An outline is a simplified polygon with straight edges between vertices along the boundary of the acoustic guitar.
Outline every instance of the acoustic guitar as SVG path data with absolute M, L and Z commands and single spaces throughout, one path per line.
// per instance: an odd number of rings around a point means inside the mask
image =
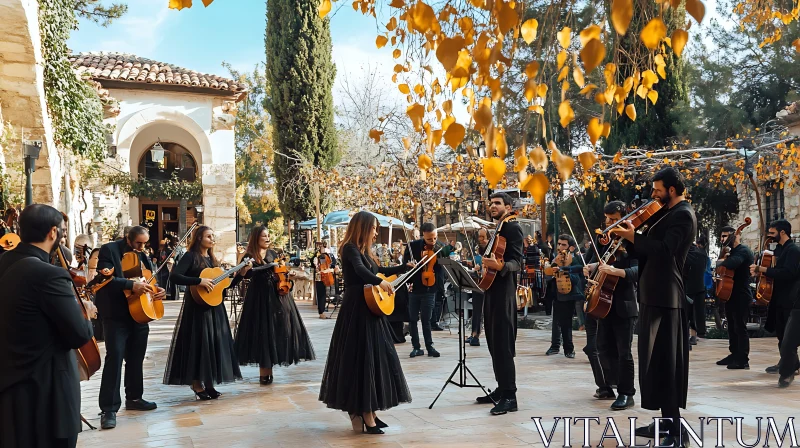
M 506 239 L 502 236 L 499 233 L 504 223 L 515 220 L 516 216 L 513 214 L 508 214 L 500 220 L 487 246 L 486 252 L 483 254 L 483 258 L 491 258 L 493 257 L 498 260 L 503 260 L 504 253 L 506 248 Z M 484 272 L 478 287 L 483 291 L 487 291 L 494 281 L 498 273 L 498 271 L 484 267 Z
M 125 290 L 129 311 L 132 317 L 137 323 L 144 324 L 161 319 L 164 314 L 164 308 L 162 300 L 154 300 L 153 296 L 158 290 L 156 280 L 156 276 L 149 270 L 144 267 L 139 257 L 138 252 L 131 251 L 124 254 L 121 261 L 124 277 L 133 280 L 147 283 L 150 290 L 142 294 L 136 294 L 129 290 Z
M 395 296 L 396 290 L 406 284 L 412 276 L 425 267 L 430 262 L 435 260 L 437 254 L 444 248 L 440 248 L 432 256 L 426 255 L 420 261 L 414 268 L 398 277 L 397 275 L 386 276 L 380 273 L 377 274 L 378 277 L 390 283 L 395 293 L 389 293 L 385 291 L 378 285 L 364 285 L 364 291 L 365 300 L 370 311 L 377 316 L 390 315 L 394 311 L 395 305 Z
M 20 237 L 14 233 L 8 233 L 0 237 L 0 248 L 5 249 L 3 250 L 9 251 L 15 249 L 21 241 Z
M 190 291 L 195 302 L 201 305 L 214 306 L 221 305 L 223 298 L 223 290 L 229 287 L 232 281 L 230 275 L 236 272 L 249 263 L 252 259 L 248 257 L 243 259 L 241 263 L 225 271 L 220 267 L 215 267 L 203 269 L 198 277 L 203 278 L 211 279 L 213 284 L 212 290 L 208 291 L 198 285 L 194 285 L 190 286 Z

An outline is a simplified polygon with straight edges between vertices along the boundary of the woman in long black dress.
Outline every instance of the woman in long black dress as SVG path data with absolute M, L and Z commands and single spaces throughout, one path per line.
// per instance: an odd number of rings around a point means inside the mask
M 221 394 L 215 390 L 214 385 L 241 379 L 241 374 L 234 350 L 228 318 L 224 303 L 213 307 L 196 304 L 188 287 L 185 293 L 182 308 L 176 323 L 164 378 L 164 384 L 175 385 L 190 385 L 198 399 L 207 400 L 218 398 Z M 170 278 L 176 285 L 196 286 L 210 290 L 214 287 L 211 280 L 199 278 L 202 269 L 219 266 L 212 250 L 214 242 L 213 230 L 206 226 L 200 226 L 195 230 L 186 253 L 171 273 Z M 242 273 L 249 269 L 249 265 L 242 268 Z
M 240 365 L 259 364 L 260 384 L 267 385 L 273 382 L 273 366 L 277 365 L 288 366 L 304 360 L 315 360 L 313 348 L 309 337 L 291 294 L 279 295 L 274 277 L 274 264 L 277 254 L 269 248 L 270 238 L 266 226 L 257 226 L 251 231 L 245 256 L 253 259 L 253 267 L 243 275 L 236 275 L 235 283 L 246 277 L 251 281 L 248 285 L 234 347 Z
M 396 274 L 405 270 L 406 266 L 380 268 L 371 247 L 377 235 L 377 219 L 369 212 L 362 211 L 355 214 L 348 225 L 340 250 L 340 256 L 345 287 L 343 301 L 333 332 L 319 398 L 331 408 L 348 412 L 355 431 L 382 434 L 381 428 L 388 426 L 377 418 L 375 411 L 389 409 L 401 403 L 411 401 L 411 396 L 392 339 L 390 326 L 385 316 L 376 316 L 369 310 L 364 297 L 364 285 L 378 285 L 386 291 L 392 291 L 391 284 L 377 276 L 379 272 L 386 275 Z

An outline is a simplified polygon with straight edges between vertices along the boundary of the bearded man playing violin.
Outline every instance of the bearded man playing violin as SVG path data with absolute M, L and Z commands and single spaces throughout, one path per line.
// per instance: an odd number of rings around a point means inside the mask
M 123 255 L 128 252 L 136 252 L 141 262 L 146 269 L 153 271 L 153 267 L 149 257 L 143 252 L 150 237 L 147 228 L 134 225 L 123 239 L 105 244 L 101 247 L 97 266 L 98 272 L 108 269 L 113 269 L 113 278 L 97 292 L 96 301 L 102 318 L 106 349 L 106 353 L 99 396 L 99 405 L 102 412 L 101 419 L 101 429 L 113 429 L 116 425 L 116 413 L 121 405 L 120 388 L 122 363 L 125 359 L 125 376 L 126 410 L 156 410 L 156 403 L 143 400 L 143 365 L 149 332 L 149 325 L 137 323 L 131 316 L 125 291 L 130 290 L 135 294 L 145 294 L 151 287 L 145 282 L 125 278 L 122 266 Z M 153 296 L 153 300 L 163 300 L 166 296 L 166 291 L 159 286 Z
M 607 264 L 597 259 L 598 254 L 602 257 L 614 244 L 614 239 L 603 240 L 602 235 L 597 238 L 596 250 L 590 249 L 590 257 L 584 270 L 585 277 L 590 278 L 597 271 L 618 278 L 613 294 L 610 308 L 605 318 L 596 319 L 587 313 L 586 319 L 587 339 L 587 347 L 583 349 L 589 355 L 598 388 L 595 398 L 602 399 L 615 399 L 615 394 L 611 385 L 617 385 L 617 398 L 610 406 L 610 410 L 623 410 L 633 406 L 636 390 L 634 384 L 634 362 L 632 354 L 632 340 L 638 311 L 634 287 L 638 274 L 638 261 L 630 251 L 631 244 L 624 240 Z M 626 209 L 625 204 L 620 201 L 611 201 L 604 207 L 605 225 L 610 226 L 619 221 Z M 596 347 L 591 346 L 590 340 L 591 328 L 596 324 Z M 596 348 L 599 355 L 599 362 L 594 362 L 589 352 Z

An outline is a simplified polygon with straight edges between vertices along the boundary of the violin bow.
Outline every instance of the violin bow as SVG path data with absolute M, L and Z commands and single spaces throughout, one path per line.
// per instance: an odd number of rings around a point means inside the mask
M 565 214 L 562 214 L 562 217 L 566 223 L 570 231 L 570 233 L 575 241 L 576 244 L 578 244 L 574 233 L 569 221 L 568 220 Z M 578 249 L 578 253 L 582 261 L 584 266 L 586 266 L 586 262 L 584 258 L 582 253 Z
M 188 237 L 191 233 L 199 224 L 196 220 L 174 248 L 170 254 L 161 265 L 157 267 L 157 269 L 153 272 L 151 276 L 146 282 L 149 283 L 167 263 L 168 260 L 174 256 L 180 246 Z
M 465 220 L 464 222 L 463 216 L 460 212 L 459 214 L 459 218 L 462 225 L 462 231 L 467 241 L 467 244 L 470 250 L 471 255 L 473 260 L 473 269 L 476 264 L 476 258 L 472 245 L 471 241 L 466 231 Z
M 588 225 L 582 212 L 582 210 L 576 197 L 573 193 L 572 197 L 575 202 L 586 231 L 589 236 L 591 245 L 594 251 L 598 261 L 598 263 L 601 263 L 602 258 L 600 257 L 599 252 L 595 244 L 594 238 L 591 238 L 591 233 L 589 230 Z M 565 221 L 567 216 L 564 216 Z M 584 264 L 586 264 L 585 261 L 584 259 Z

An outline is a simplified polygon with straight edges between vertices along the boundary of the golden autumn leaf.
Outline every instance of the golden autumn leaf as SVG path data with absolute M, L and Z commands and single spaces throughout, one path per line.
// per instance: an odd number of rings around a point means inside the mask
M 169 3 L 168 8 L 171 9 L 181 10 L 184 8 L 191 8 L 192 4 L 192 0 L 170 0 Z
M 529 152 L 528 157 L 532 165 L 536 170 L 543 171 L 547 168 L 547 158 L 546 154 L 544 150 L 541 146 L 538 146 Z
M 528 44 L 530 44 L 536 39 L 538 27 L 538 21 L 535 19 L 529 19 L 522 24 L 521 29 L 521 34 L 524 41 Z
M 473 113 L 473 118 L 475 122 L 475 129 L 481 132 L 489 127 L 491 123 L 492 119 L 492 115 L 491 102 L 488 98 L 483 98 L 477 110 Z
M 452 38 L 445 38 L 439 45 L 436 51 L 436 57 L 441 62 L 444 69 L 449 72 L 457 65 L 461 49 L 463 48 L 465 43 L 463 37 L 459 36 L 456 36 Z
M 563 27 L 557 34 L 557 38 L 560 44 L 563 49 L 567 49 L 569 47 L 571 40 L 571 28 L 567 27 Z
M 603 137 L 608 138 L 610 134 L 611 129 L 611 125 L 609 122 L 605 122 L 604 124 L 603 122 L 603 134 L 602 132 Z
M 418 167 L 423 170 L 427 170 L 431 168 L 432 166 L 432 162 L 431 157 L 426 154 L 421 154 L 418 158 Z
M 410 89 L 408 85 L 404 83 L 399 85 L 398 86 L 399 91 L 404 94 L 408 94 L 410 93 Z
M 433 28 L 437 21 L 435 13 L 432 7 L 423 2 L 419 2 L 410 7 L 406 12 L 406 19 L 410 29 L 419 32 L 423 34 Z
M 561 68 L 557 81 L 560 82 L 564 80 L 567 76 L 569 71 L 569 67 L 567 66 L 565 66 Z
M 450 128 L 448 127 L 454 123 L 455 123 L 455 119 L 456 118 L 451 115 L 445 118 L 442 122 L 442 128 L 445 132 L 446 131 Z
M 625 35 L 632 19 L 633 15 L 633 0 L 613 0 L 611 8 L 611 20 L 614 27 L 618 34 Z
M 425 111 L 424 106 L 418 103 L 415 103 L 407 108 L 407 114 L 412 121 L 416 131 L 419 132 L 422 130 L 422 122 Z
M 629 76 L 630 77 L 627 77 L 623 83 L 622 89 L 624 90 L 626 98 L 634 85 L 634 81 L 633 77 Z
M 442 103 L 442 108 L 446 114 L 450 115 L 451 113 L 452 115 L 452 100 L 447 100 Z
M 684 30 L 680 29 L 676 29 L 672 34 L 671 39 L 671 45 L 674 52 L 676 56 L 680 57 L 682 53 L 683 49 L 685 45 L 688 41 L 688 32 Z
M 505 159 L 508 149 L 507 142 L 504 129 L 494 127 L 494 138 L 495 152 L 497 156 L 502 159 Z
M 614 75 L 617 69 L 616 64 L 612 63 L 607 63 L 604 68 L 604 77 L 606 85 L 610 85 L 614 84 Z
M 557 68 L 560 70 L 564 65 L 567 59 L 568 55 L 566 51 L 562 49 L 557 56 Z
M 651 70 L 647 70 L 642 73 L 642 85 L 647 89 L 652 89 L 653 85 L 659 82 L 657 75 Z
M 609 86 L 608 87 L 604 93 L 604 97 L 607 105 L 611 105 L 614 101 L 617 87 L 615 84 L 613 84 Z
M 573 78 L 578 87 L 583 88 L 585 85 L 585 81 L 583 72 L 577 67 L 576 66 L 573 70 Z
M 523 155 L 515 158 L 514 171 L 520 173 L 518 172 L 523 172 L 526 168 L 529 162 L 527 157 Z
M 589 136 L 591 142 L 594 147 L 602 134 L 603 130 L 603 125 L 598 118 L 594 117 L 590 119 L 587 128 L 587 132 Z
M 649 49 L 653 50 L 657 48 L 660 43 L 666 36 L 667 29 L 663 21 L 659 18 L 654 18 L 642 29 L 640 37 L 645 46 Z
M 407 151 L 410 149 L 411 143 L 411 139 L 408 137 L 404 137 L 401 139 L 405 150 Z
M 543 206 L 546 195 L 550 188 L 550 182 L 546 175 L 540 171 L 529 176 L 523 181 L 520 184 L 520 189 L 529 192 L 536 202 L 541 206 Z
M 506 166 L 503 160 L 497 157 L 492 157 L 488 158 L 485 158 L 481 160 L 483 167 L 484 176 L 489 184 L 490 188 L 495 188 L 497 184 L 504 175 L 506 171 Z
M 588 172 L 597 161 L 597 157 L 595 153 L 591 151 L 588 151 L 578 154 L 578 159 L 583 169 L 584 173 Z
M 534 79 L 528 79 L 525 84 L 524 89 L 524 96 L 528 102 L 534 101 L 533 100 L 536 95 L 537 84 L 535 83 Z
M 465 127 L 458 123 L 451 123 L 447 128 L 443 136 L 445 143 L 455 150 L 460 145 L 464 138 L 465 134 Z
M 586 46 L 588 42 L 594 39 L 599 40 L 602 32 L 601 28 L 597 24 L 592 24 L 583 30 L 579 32 L 579 37 L 581 44 L 582 48 Z
M 574 112 L 568 100 L 565 100 L 560 103 L 558 110 L 559 115 L 560 119 L 560 124 L 565 128 L 574 120 L 575 116 Z
M 665 66 L 663 65 L 658 65 L 657 68 L 657 72 L 659 76 L 663 79 L 666 79 L 666 75 Z
M 580 96 L 581 95 L 585 95 L 589 94 L 593 91 L 598 88 L 595 84 L 588 84 L 579 91 Z
M 406 5 L 404 0 L 392 0 L 389 6 L 397 8 L 401 8 Z
M 545 98 L 547 94 L 548 88 L 549 87 L 545 84 L 540 84 L 537 88 L 537 95 L 542 98 Z
M 539 69 L 539 63 L 536 61 L 532 61 L 526 65 L 525 72 L 528 79 L 534 78 L 537 76 Z
M 318 8 L 318 13 L 321 18 L 325 18 L 329 12 L 330 12 L 332 7 L 331 0 L 322 0 Z M 189 1 L 189 6 L 191 6 L 191 1 Z
M 628 104 L 625 108 L 625 112 L 628 117 L 633 121 L 637 120 L 636 119 L 636 110 L 634 105 L 632 104 Z
M 400 49 L 395 49 L 392 54 L 395 59 L 399 58 L 401 55 L 402 54 Z
M 701 23 L 704 17 L 705 13 L 705 7 L 701 0 L 686 0 L 686 4 L 685 7 L 687 12 L 699 23 Z
M 658 92 L 654 90 L 650 90 L 647 95 L 647 97 L 651 102 L 654 106 L 656 104 L 658 97 Z
M 600 40 L 595 38 L 589 41 L 580 52 L 580 56 L 585 68 L 586 72 L 589 73 L 602 63 L 606 55 L 606 48 Z
M 595 94 L 594 99 L 594 100 L 597 104 L 602 105 L 606 103 L 605 94 L 604 92 L 599 92 Z
M 377 129 L 371 129 L 369 132 L 369 137 L 374 140 L 376 144 L 380 142 L 381 137 L 384 133 L 384 132 Z
M 376 39 L 376 47 L 379 49 L 383 47 L 387 44 L 388 40 L 387 36 L 379 35 Z
M 566 182 L 570 178 L 575 166 L 575 162 L 573 158 L 563 154 L 557 149 L 556 149 L 554 144 L 551 140 L 550 144 L 552 152 L 551 159 L 555 165 L 562 182 Z
M 800 53 L 800 37 L 792 42 L 792 44 L 795 48 L 796 52 Z

